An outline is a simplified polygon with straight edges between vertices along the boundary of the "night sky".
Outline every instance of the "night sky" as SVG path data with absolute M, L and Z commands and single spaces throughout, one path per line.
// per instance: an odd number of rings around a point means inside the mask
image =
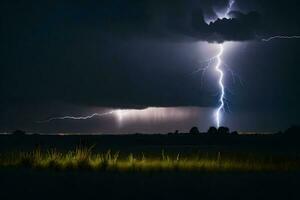
M 225 78 L 228 105 L 223 116 L 222 124 L 241 131 L 273 131 L 286 128 L 293 124 L 299 124 L 300 80 L 300 39 L 277 39 L 262 43 L 261 39 L 277 35 L 300 35 L 300 5 L 298 0 L 264 0 L 236 0 L 228 19 L 217 19 L 219 13 L 224 13 L 228 5 L 228 0 L 92 0 L 72 1 L 62 0 L 26 1 L 2 0 L 0 6 L 0 132 L 9 132 L 16 129 L 23 129 L 30 132 L 53 133 L 67 132 L 98 133 L 166 132 L 175 130 L 186 131 L 192 126 L 198 126 L 201 131 L 214 125 L 213 112 L 218 105 L 218 77 L 212 69 L 203 74 L 194 72 L 205 66 L 205 61 L 218 53 L 217 45 L 223 43 L 226 48 L 221 60 L 226 63 Z M 118 119 L 114 116 L 97 117 L 89 120 L 59 120 L 46 123 L 37 123 L 50 118 L 69 115 L 84 116 L 97 112 L 102 113 L 113 109 L 127 109 L 130 116 L 126 119 Z

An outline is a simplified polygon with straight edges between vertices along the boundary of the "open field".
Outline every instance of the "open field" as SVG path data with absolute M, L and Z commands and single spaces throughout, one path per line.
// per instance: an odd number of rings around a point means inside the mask
M 181 152 L 171 155 L 166 154 L 163 149 L 160 155 L 151 154 L 147 156 L 142 152 L 136 155 L 131 153 L 127 155 L 123 154 L 121 158 L 119 151 L 114 153 L 109 150 L 105 153 L 93 153 L 93 147 L 77 147 L 74 151 L 60 152 L 54 149 L 46 151 L 42 151 L 39 149 L 29 152 L 18 152 L 0 155 L 0 167 L 15 167 L 13 168 L 30 167 L 36 169 L 47 169 L 72 170 L 78 170 L 82 169 L 87 170 L 118 171 L 203 171 L 243 171 L 247 172 L 270 171 L 300 171 L 300 160 L 295 159 L 280 157 L 261 156 L 253 154 L 236 154 L 228 153 L 224 155 L 220 152 L 216 154 L 212 153 L 199 152 L 196 154 L 181 156 Z
M 153 199 L 274 199 L 299 199 L 300 195 L 298 191 L 300 176 L 300 160 L 299 141 L 295 138 L 289 138 L 278 136 L 237 136 L 231 137 L 177 136 L 155 135 L 145 136 L 141 135 L 121 136 L 36 136 L 0 136 L 0 199 L 18 199 L 22 198 L 39 199 Z

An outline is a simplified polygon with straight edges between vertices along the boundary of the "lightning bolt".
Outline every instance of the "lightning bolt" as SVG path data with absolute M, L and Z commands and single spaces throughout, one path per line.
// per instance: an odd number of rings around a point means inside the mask
M 260 41 L 267 42 L 268 42 L 272 40 L 279 39 L 300 39 L 300 36 L 299 35 L 289 36 L 277 35 L 279 36 L 274 36 L 267 38 L 260 39 L 262 40 Z
M 221 117 L 221 111 L 224 110 L 225 89 L 224 84 L 224 73 L 221 67 L 222 63 L 222 61 L 221 57 L 224 51 L 224 47 L 223 44 L 220 44 L 219 47 L 220 50 L 216 57 L 217 61 L 215 68 L 215 70 L 219 75 L 219 80 L 218 82 L 220 90 L 220 95 L 219 102 L 220 104 L 216 111 L 215 116 L 216 123 L 217 127 L 220 127 Z
M 202 71 L 201 82 L 201 86 L 203 82 L 203 77 L 205 73 L 211 66 L 212 62 L 216 62 L 215 66 L 214 67 L 215 72 L 218 74 L 218 78 L 219 96 L 219 100 L 218 98 L 219 105 L 216 110 L 214 114 L 214 117 L 216 125 L 219 128 L 221 124 L 222 112 L 223 110 L 224 112 L 224 108 L 226 101 L 225 96 L 226 96 L 225 92 L 226 90 L 224 82 L 225 74 L 224 70 L 223 70 L 222 66 L 226 66 L 225 65 L 222 60 L 222 56 L 224 52 L 225 49 L 224 44 L 218 44 L 219 51 L 218 51 L 217 55 L 216 55 L 205 62 L 208 65 L 203 68 L 200 68 L 196 71 L 193 73 Z M 235 0 L 230 0 L 224 13 L 220 15 L 217 12 L 218 18 L 219 19 L 224 19 L 224 18 L 228 19 L 230 18 L 229 14 L 232 10 L 235 3 Z M 234 75 L 234 73 L 230 70 L 232 75 Z M 218 19 L 214 20 L 215 21 Z
M 225 91 L 224 78 L 225 74 L 222 68 L 222 56 L 224 52 L 224 46 L 223 44 L 219 44 L 219 53 L 214 57 L 208 60 L 211 62 L 211 60 L 215 59 L 218 61 L 217 62 L 215 66 L 215 71 L 219 74 L 219 78 L 218 83 L 220 89 L 219 106 L 216 111 L 215 114 L 215 119 L 217 127 L 220 127 L 221 123 L 222 111 L 224 110 L 225 102 Z M 288 36 L 278 35 L 279 36 L 274 36 L 267 38 L 260 39 L 262 40 L 260 41 L 267 42 L 277 39 L 300 39 L 300 36 L 296 35 L 292 36 Z M 235 2 L 234 1 L 230 1 L 229 4 L 229 6 L 225 14 L 224 13 L 225 18 L 226 18 L 230 17 L 228 15 L 230 12 L 232 7 Z M 206 67 L 204 70 L 205 70 L 208 68 Z
M 219 44 L 219 51 L 217 55 L 211 58 L 207 61 L 206 60 L 207 65 L 205 68 L 201 68 L 196 71 L 196 72 L 203 71 L 201 80 L 203 79 L 203 75 L 208 69 L 209 68 L 212 61 L 216 60 L 216 64 L 214 68 L 214 69 L 219 75 L 218 81 L 219 89 L 219 105 L 214 114 L 216 126 L 219 127 L 221 126 L 222 111 L 224 111 L 224 107 L 226 102 L 225 96 L 226 98 L 226 94 L 225 92 L 226 90 L 224 82 L 225 73 L 223 69 L 222 70 L 222 66 L 226 66 L 225 65 L 222 60 L 222 56 L 224 52 L 225 49 L 224 44 Z M 276 35 L 278 36 L 274 36 L 267 38 L 262 38 L 261 41 L 266 42 L 277 39 L 300 39 L 300 35 L 287 36 L 283 35 Z M 235 3 L 235 0 L 230 0 L 228 4 L 228 6 L 224 14 L 220 16 L 218 16 L 219 20 L 224 18 L 228 19 L 230 18 L 229 14 L 231 11 Z M 233 72 L 231 71 L 231 72 L 233 76 Z
M 228 6 L 224 15 L 224 18 L 229 18 L 229 13 L 230 13 L 232 9 L 234 4 L 235 4 L 235 0 L 230 0 Z
M 244 84 L 243 83 L 240 77 L 231 70 L 227 64 L 223 62 L 222 57 L 226 48 L 225 44 L 217 44 L 217 50 L 218 48 L 217 54 L 206 61 L 200 63 L 202 63 L 207 64 L 203 67 L 200 67 L 200 68 L 193 72 L 194 73 L 202 72 L 201 75 L 201 86 L 202 88 L 205 73 L 209 70 L 212 69 L 218 76 L 218 82 L 217 80 L 219 90 L 218 95 L 218 106 L 214 113 L 214 117 L 215 123 L 217 127 L 220 127 L 222 119 L 222 112 L 226 110 L 226 109 L 230 110 L 227 101 L 226 97 L 226 93 L 227 91 L 231 92 L 225 86 L 225 71 L 229 71 L 232 78 L 234 84 L 236 80 L 237 77 L 237 79 L 242 86 Z
M 220 91 L 219 98 L 219 105 L 215 113 L 215 119 L 217 128 L 219 128 L 221 124 L 222 112 L 224 110 L 225 102 L 225 89 L 224 80 L 225 74 L 222 68 L 222 56 L 224 52 L 224 46 L 223 44 L 219 44 L 219 52 L 215 58 L 217 62 L 215 66 L 215 70 L 219 75 L 218 83 Z M 230 18 L 229 13 L 230 13 L 232 9 L 234 4 L 235 4 L 235 0 L 230 0 L 228 4 L 228 6 L 225 13 L 224 14 L 221 18 L 226 18 L 226 19 Z
M 118 112 L 120 110 L 115 110 L 111 111 L 103 113 L 94 113 L 90 115 L 86 116 L 80 116 L 76 117 L 72 116 L 54 117 L 43 121 L 39 121 L 36 123 L 46 123 L 56 120 L 85 120 L 90 119 L 96 117 L 102 117 L 113 114 Z
M 220 91 L 219 98 L 219 105 L 215 113 L 215 120 L 217 128 L 219 128 L 221 124 L 222 112 L 224 110 L 225 102 L 225 89 L 224 80 L 225 74 L 222 68 L 222 56 L 224 52 L 224 46 L 223 44 L 219 44 L 219 53 L 214 57 L 216 60 L 215 70 L 219 75 L 218 83 Z M 222 17 L 219 18 L 226 18 L 226 19 L 230 18 L 229 14 L 231 11 L 235 2 L 235 0 L 230 0 L 227 7 L 226 11 Z

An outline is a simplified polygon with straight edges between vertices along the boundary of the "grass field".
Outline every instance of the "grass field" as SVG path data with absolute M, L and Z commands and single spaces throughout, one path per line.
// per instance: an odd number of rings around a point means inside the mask
M 179 153 L 166 154 L 162 149 L 161 154 L 145 155 L 142 152 L 133 154 L 123 154 L 119 152 L 111 152 L 109 149 L 107 152 L 99 153 L 94 153 L 92 147 L 77 147 L 74 151 L 63 152 L 53 149 L 45 151 L 38 148 L 35 150 L 28 152 L 20 152 L 8 153 L 0 155 L 0 167 L 28 167 L 38 169 L 80 170 L 100 170 L 123 171 L 255 171 L 296 171 L 300 170 L 300 161 L 293 159 L 279 157 L 265 156 L 261 156 L 253 154 L 223 154 L 222 152 L 212 153 L 199 152 L 192 155 L 182 155 Z
M 100 136 L 51 136 L 34 135 L 25 137 L 9 136 L 0 136 L 0 199 L 55 199 L 141 199 L 145 200 L 162 199 L 222 199 L 226 200 L 239 199 L 251 200 L 256 199 L 291 199 L 300 200 L 299 188 L 300 172 L 300 157 L 299 140 L 286 138 L 282 136 L 233 136 L 228 137 L 190 136 L 180 135 L 176 136 L 156 135 Z

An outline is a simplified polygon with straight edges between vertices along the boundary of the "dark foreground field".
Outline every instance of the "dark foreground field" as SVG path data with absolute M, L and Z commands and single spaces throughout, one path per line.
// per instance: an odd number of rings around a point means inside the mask
M 292 170 L 235 171 L 229 170 L 160 170 L 149 171 L 131 170 L 127 171 L 111 170 L 92 170 L 84 168 L 75 169 L 37 168 L 25 165 L 24 166 L 0 167 L 0 199 L 300 199 L 299 185 L 300 187 L 300 172 L 297 168 Z M 170 155 L 176 155 L 180 153 L 183 157 L 200 153 L 214 156 L 215 155 L 233 156 L 238 158 L 249 157 L 257 159 L 266 159 L 273 163 L 291 161 L 300 163 L 299 139 L 282 136 L 164 136 L 157 135 L 153 136 L 134 135 L 129 136 L 34 136 L 0 136 L 0 154 L 4 155 L 11 152 L 26 152 L 39 148 L 43 153 L 54 148 L 61 153 L 74 149 L 77 145 L 94 146 L 93 151 L 97 153 L 105 152 L 109 149 L 113 152 L 119 151 L 124 156 L 130 153 L 137 154 L 142 152 L 149 156 L 160 156 L 162 151 Z
M 27 169 L 6 169 L 0 171 L 1 199 L 152 199 L 247 199 L 251 200 L 256 199 L 300 199 L 299 184 L 300 173 L 214 173 L 186 172 L 166 172 L 144 173 L 133 172 L 129 173 L 74 171 L 61 172 L 57 171 L 39 171 Z

